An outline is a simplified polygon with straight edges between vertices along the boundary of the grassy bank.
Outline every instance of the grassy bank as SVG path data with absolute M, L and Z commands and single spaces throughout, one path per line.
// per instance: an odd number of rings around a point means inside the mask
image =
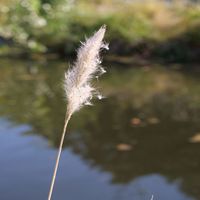
M 9 45 L 1 45 L 0 51 L 6 53 L 23 52 L 30 53 L 34 52 L 45 53 L 53 53 L 60 55 L 72 54 L 80 41 L 84 39 L 83 35 L 89 35 L 101 25 L 104 24 L 108 25 L 107 39 L 110 43 L 112 54 L 123 55 L 138 55 L 143 58 L 150 59 L 154 58 L 161 59 L 172 62 L 199 61 L 199 55 L 200 35 L 199 31 L 200 23 L 200 5 L 194 5 L 192 4 L 186 5 L 175 3 L 169 4 L 159 1 L 145 1 L 145 3 L 134 3 L 128 2 L 107 0 L 87 1 L 44 0 L 23 0 L 11 1 L 5 1 L 1 7 L 0 24 L 1 22 L 0 34 L 4 39 L 3 43 Z

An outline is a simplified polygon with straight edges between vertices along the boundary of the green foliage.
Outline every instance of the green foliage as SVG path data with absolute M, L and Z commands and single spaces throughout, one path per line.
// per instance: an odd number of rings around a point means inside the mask
M 5 15 L 2 15 L 0 34 L 4 37 L 12 38 L 19 44 L 23 46 L 26 50 L 41 52 L 48 50 L 58 51 L 60 49 L 66 53 L 71 53 L 81 40 L 84 40 L 83 35 L 89 35 L 103 24 L 108 26 L 107 38 L 111 41 L 126 42 L 126 44 L 136 44 L 141 41 L 146 41 L 165 42 L 171 38 L 178 37 L 184 33 L 189 33 L 185 35 L 185 39 L 193 39 L 193 41 L 198 42 L 200 37 L 198 31 L 194 31 L 191 35 L 188 31 L 200 25 L 200 9 L 199 5 L 186 7 L 186 6 L 175 5 L 167 6 L 163 2 L 155 1 L 149 1 L 144 4 L 140 3 L 125 3 L 120 1 L 114 4 L 111 0 L 102 0 L 90 2 L 86 1 L 60 0 L 19 0 L 8 7 L 4 6 Z

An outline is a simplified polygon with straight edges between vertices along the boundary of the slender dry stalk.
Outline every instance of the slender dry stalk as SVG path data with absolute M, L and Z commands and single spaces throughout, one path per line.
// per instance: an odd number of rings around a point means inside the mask
M 72 116 L 67 113 L 66 114 L 66 118 L 64 126 L 62 135 L 60 143 L 58 152 L 56 162 L 54 171 L 51 184 L 48 197 L 48 200 L 50 200 L 52 195 L 54 185 L 55 181 L 58 168 L 60 158 L 62 150 L 62 148 L 64 141 L 65 136 L 68 123 L 71 117 Z
M 104 35 L 106 30 L 106 26 L 102 26 L 93 36 L 86 40 L 78 50 L 77 60 L 74 64 L 74 66 L 65 73 L 64 88 L 66 94 L 67 102 L 67 109 L 66 113 L 64 126 L 58 152 L 54 171 L 49 191 L 48 200 L 51 200 L 53 190 L 57 172 L 60 158 L 64 141 L 65 136 L 68 123 L 71 117 L 74 112 L 79 110 L 83 105 L 90 105 L 90 102 L 93 96 L 96 95 L 101 99 L 101 97 L 98 93 L 95 88 L 91 86 L 91 79 L 95 76 L 102 75 L 105 71 L 100 65 L 101 61 L 99 56 L 100 50 L 104 48 L 108 50 L 108 45 L 103 42 Z

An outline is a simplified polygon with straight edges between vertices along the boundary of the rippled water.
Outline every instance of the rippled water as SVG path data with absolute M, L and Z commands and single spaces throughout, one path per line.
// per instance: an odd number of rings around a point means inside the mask
M 70 122 L 57 178 L 53 198 L 59 200 L 67 199 L 96 200 L 150 200 L 153 194 L 155 200 L 195 200 L 200 199 L 200 86 L 199 73 L 185 72 L 181 70 L 164 68 L 159 66 L 128 69 L 124 66 L 116 66 L 108 63 L 107 74 L 97 83 L 106 98 L 101 101 L 94 102 L 95 106 L 83 108 L 80 112 L 75 114 Z M 65 111 L 65 102 L 61 82 L 66 64 L 62 62 L 48 61 L 26 61 L 1 59 L 0 64 L 0 200 L 20 200 L 24 199 L 35 200 L 47 199 L 48 192 L 58 146 L 61 135 Z

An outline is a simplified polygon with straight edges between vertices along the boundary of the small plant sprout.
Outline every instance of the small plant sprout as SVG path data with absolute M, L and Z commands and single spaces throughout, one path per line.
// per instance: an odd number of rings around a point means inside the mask
M 103 97 L 91 84 L 91 80 L 96 77 L 100 76 L 106 72 L 100 65 L 101 64 L 100 53 L 101 49 L 108 49 L 108 44 L 105 44 L 103 41 L 106 29 L 105 24 L 92 36 L 85 41 L 81 43 L 81 47 L 77 50 L 77 60 L 69 70 L 65 74 L 64 85 L 65 95 L 66 93 L 67 106 L 64 126 L 62 135 L 60 143 L 57 157 L 54 171 L 49 191 L 48 200 L 51 200 L 53 190 L 57 172 L 60 158 L 64 141 L 65 136 L 68 123 L 73 113 L 77 111 L 85 105 L 91 105 L 91 100 L 95 95 L 98 99 L 102 99 Z

